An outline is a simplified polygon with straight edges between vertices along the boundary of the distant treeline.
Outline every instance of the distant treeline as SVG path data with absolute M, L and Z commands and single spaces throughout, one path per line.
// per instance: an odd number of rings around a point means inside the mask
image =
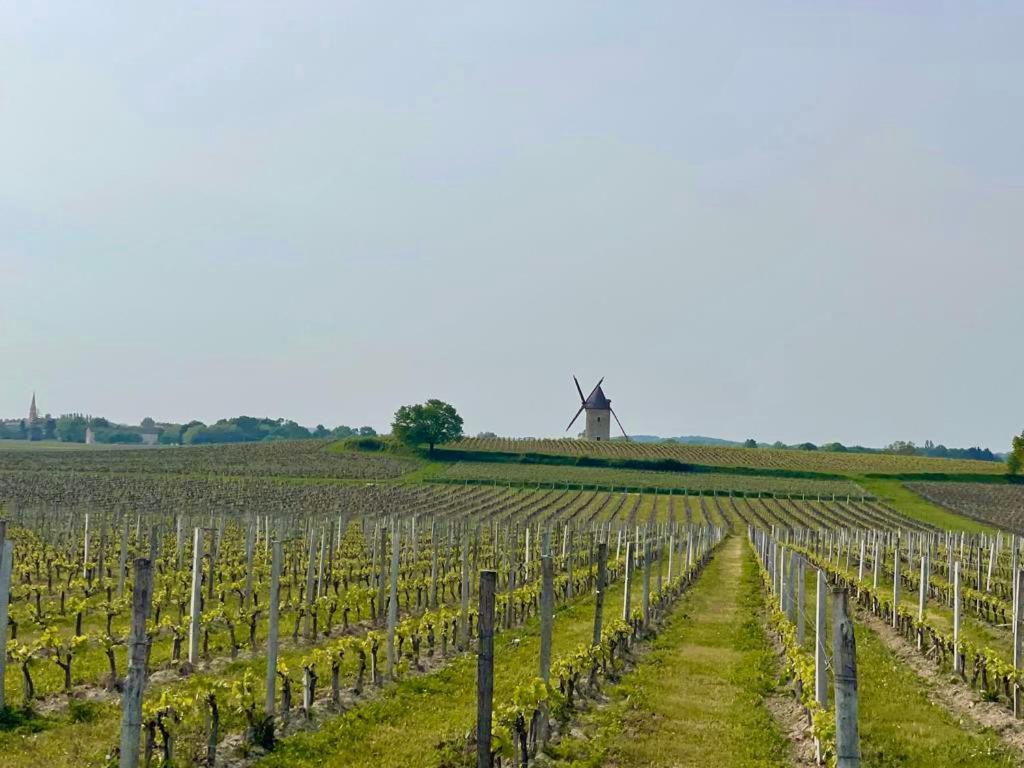
M 311 429 L 285 419 L 258 418 L 245 416 L 221 420 L 209 425 L 197 420 L 183 424 L 171 423 L 159 423 L 148 417 L 137 426 L 111 423 L 108 419 L 77 414 L 65 414 L 56 419 L 49 416 L 32 426 L 23 421 L 14 426 L 0 424 L 0 439 L 45 440 L 57 440 L 70 443 L 85 443 L 87 430 L 91 430 L 97 443 L 110 444 L 129 444 L 158 443 L 163 445 L 232 443 L 323 438 L 341 439 L 356 436 L 377 436 L 373 427 L 365 426 L 356 428 L 343 425 L 330 430 L 321 424 Z
M 831 442 L 819 446 L 809 442 L 792 445 L 777 442 L 773 444 L 761 443 L 749 438 L 743 445 L 748 448 L 763 447 L 816 451 L 880 454 L 912 455 L 928 457 L 960 459 L 970 459 L 997 462 L 1003 460 L 987 448 L 976 447 L 964 448 L 948 448 L 943 445 L 936 445 L 928 439 L 923 446 L 916 446 L 913 441 L 896 441 L 882 448 L 873 448 L 856 445 L 848 446 L 838 442 Z
M 329 430 L 322 424 L 310 429 L 290 420 L 242 416 L 229 419 L 222 419 L 209 426 L 196 420 L 185 424 L 166 424 L 158 442 L 162 444 L 207 444 L 326 438 L 340 439 L 355 436 L 377 436 L 376 431 L 372 427 L 366 426 L 355 428 L 343 425 Z
M 1002 461 L 1003 457 L 986 448 L 977 447 L 963 448 L 948 448 L 943 445 L 937 445 L 928 439 L 923 446 L 918 446 L 912 441 L 896 441 L 882 448 L 875 448 L 856 445 L 848 446 L 838 442 L 831 442 L 819 445 L 809 442 L 788 444 L 778 441 L 773 443 L 761 442 L 751 438 L 741 443 L 712 437 L 696 436 L 665 438 L 649 435 L 629 436 L 634 442 L 743 447 L 750 448 L 767 448 L 852 453 L 913 455 L 928 457 L 993 461 Z M 612 440 L 623 440 L 615 436 Z

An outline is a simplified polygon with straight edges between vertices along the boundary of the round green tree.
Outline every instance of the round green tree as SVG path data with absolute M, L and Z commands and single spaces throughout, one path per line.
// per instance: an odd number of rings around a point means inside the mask
M 462 436 L 463 420 L 452 405 L 436 399 L 430 399 L 426 403 L 403 406 L 396 411 L 392 427 L 392 435 L 405 444 L 411 446 L 427 445 L 431 454 L 436 445 L 454 441 Z
M 1007 458 L 1007 466 L 1008 472 L 1012 475 L 1019 474 L 1024 466 L 1024 431 L 1020 435 L 1014 437 L 1012 443 L 1012 449 Z

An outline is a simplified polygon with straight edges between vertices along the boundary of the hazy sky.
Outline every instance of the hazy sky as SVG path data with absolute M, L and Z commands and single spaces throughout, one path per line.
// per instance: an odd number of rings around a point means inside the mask
M 82 411 L 130 422 L 249 415 L 285 416 L 306 423 L 387 425 L 397 405 L 439 396 L 461 409 L 469 432 L 558 436 L 578 405 L 571 373 L 587 388 L 600 376 L 630 432 L 880 444 L 899 438 L 1004 449 L 1024 424 L 1024 302 L 1024 5 L 1017 3 L 684 3 L 672 2 L 367 3 L 6 3 L 0 10 L 0 417 L 23 415 L 34 388 L 46 412 Z

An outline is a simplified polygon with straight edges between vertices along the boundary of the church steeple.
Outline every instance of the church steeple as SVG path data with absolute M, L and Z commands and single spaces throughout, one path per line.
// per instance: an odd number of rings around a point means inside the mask
M 39 420 L 35 393 L 33 392 L 30 408 L 28 421 L 30 425 L 37 423 Z

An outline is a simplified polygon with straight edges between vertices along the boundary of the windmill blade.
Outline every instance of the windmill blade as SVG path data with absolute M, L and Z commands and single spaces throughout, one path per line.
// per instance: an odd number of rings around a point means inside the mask
M 585 398 L 577 378 L 574 374 L 573 377 L 577 389 L 581 399 L 581 402 L 585 402 Z
M 601 377 L 598 382 L 593 389 L 587 399 L 594 394 L 599 387 L 600 387 L 603 382 L 604 377 Z
M 568 432 L 569 430 L 578 418 L 580 414 L 584 411 L 584 407 L 582 404 L 581 406 L 573 418 L 570 422 L 565 431 Z
M 616 421 L 621 430 L 624 437 L 628 440 L 629 438 L 616 414 L 612 408 L 609 409 Z

